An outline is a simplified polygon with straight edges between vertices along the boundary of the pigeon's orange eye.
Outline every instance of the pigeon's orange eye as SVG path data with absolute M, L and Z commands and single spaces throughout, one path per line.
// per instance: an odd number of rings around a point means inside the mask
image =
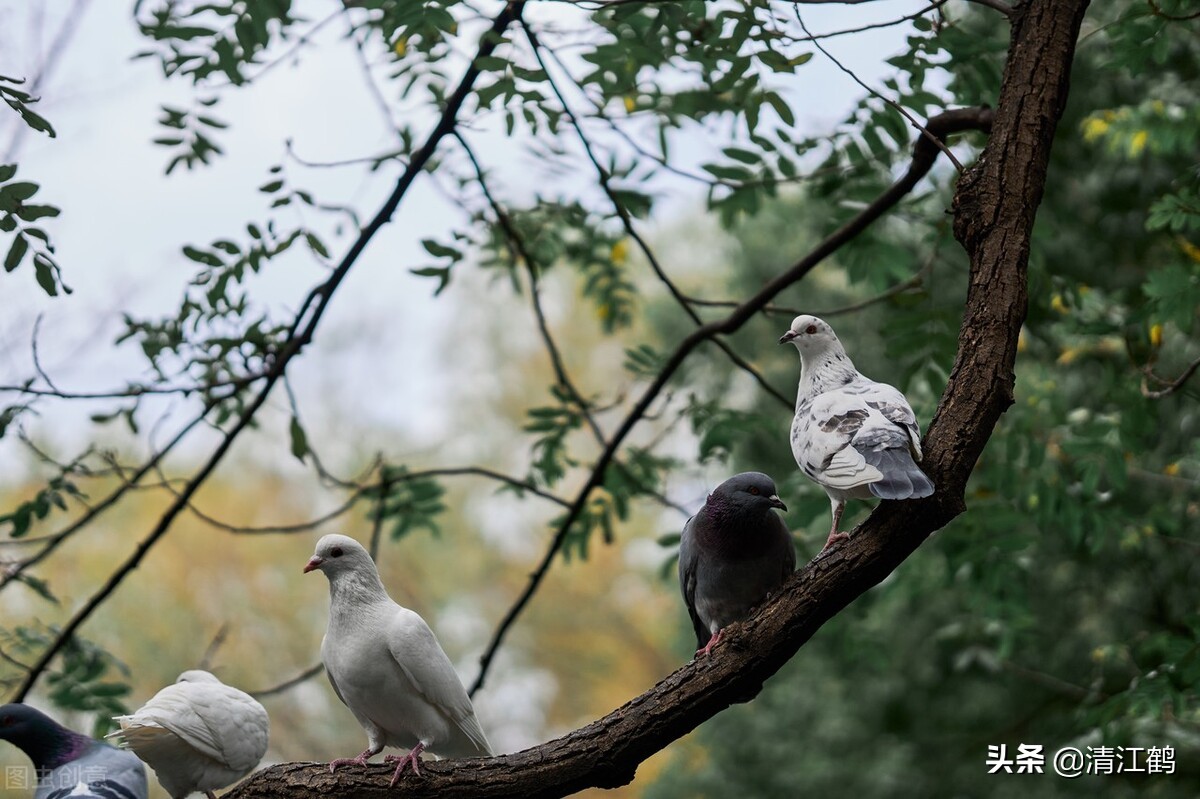
M 815 334 L 817 331 L 817 327 L 814 325 L 809 325 L 806 329 L 805 333 L 811 334 Z
M 760 490 L 756 487 L 750 487 L 749 489 L 749 493 L 753 495 L 760 495 Z
M 341 557 L 343 554 L 343 550 L 339 547 L 334 547 L 330 552 L 331 556 L 335 558 Z

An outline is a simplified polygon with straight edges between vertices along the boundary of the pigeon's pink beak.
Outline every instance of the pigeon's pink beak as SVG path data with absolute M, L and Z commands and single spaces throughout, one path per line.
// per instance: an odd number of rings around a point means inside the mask
M 303 573 L 307 573 L 320 568 L 324 561 L 320 556 L 315 555 L 312 556 L 303 569 Z
M 779 340 L 779 344 L 787 343 L 792 341 L 799 335 L 794 331 L 790 329 L 782 335 Z

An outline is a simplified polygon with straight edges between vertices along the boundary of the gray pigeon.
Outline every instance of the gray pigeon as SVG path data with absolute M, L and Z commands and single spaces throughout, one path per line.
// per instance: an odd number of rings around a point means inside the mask
M 329 770 L 348 764 L 362 765 L 386 746 L 409 748 L 409 754 L 403 757 L 386 756 L 385 762 L 398 762 L 390 784 L 394 786 L 409 763 L 419 776 L 419 755 L 425 751 L 448 757 L 491 756 L 492 750 L 477 719 L 469 697 L 451 663 L 427 624 L 418 614 L 395 603 L 386 592 L 371 556 L 357 541 L 342 535 L 322 536 L 303 572 L 324 571 L 330 586 L 330 616 L 320 651 L 327 675 L 338 698 L 349 708 L 368 735 L 368 748 L 354 758 L 333 760 Z
M 181 799 L 195 792 L 203 792 L 211 799 L 216 799 L 212 791 L 232 784 L 248 774 L 258 765 L 268 748 L 269 718 L 263 706 L 246 693 L 223 683 L 211 673 L 203 670 L 190 670 L 182 673 L 174 684 L 164 687 L 133 714 L 116 717 L 121 729 L 107 736 L 120 742 L 153 768 L 161 785 L 175 799 Z
M 24 751 L 32 761 L 38 777 L 34 799 L 147 799 L 147 782 L 143 765 L 136 756 L 61 726 L 46 715 L 24 704 L 15 703 L 0 706 L 0 739 L 9 741 Z
M 795 553 L 789 530 L 774 509 L 786 510 L 770 477 L 757 471 L 736 474 L 718 486 L 707 498 L 704 506 L 686 523 L 682 532 L 678 565 L 681 590 L 697 636 L 697 656 L 709 654 L 719 640 L 724 626 L 743 619 L 795 570 Z
M 893 501 L 926 497 L 934 493 L 934 485 L 916 464 L 921 458 L 920 431 L 914 412 L 901 392 L 892 386 L 870 380 L 857 371 L 831 327 L 816 316 L 797 316 L 778 342 L 794 344 L 801 355 L 802 367 L 791 434 L 792 453 L 803 472 L 826 491 L 832 506 L 832 524 L 825 548 L 850 534 L 837 531 L 846 500 L 876 497 Z

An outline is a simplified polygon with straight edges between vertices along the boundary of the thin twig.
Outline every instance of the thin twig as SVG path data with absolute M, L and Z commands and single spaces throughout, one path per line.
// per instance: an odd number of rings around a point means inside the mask
M 250 695 L 258 699 L 280 694 L 310 679 L 320 673 L 324 667 L 321 662 L 307 668 L 303 671 L 295 676 L 284 681 L 274 686 L 254 691 L 249 691 Z
M 210 642 L 203 655 L 197 668 L 201 670 L 211 671 L 211 665 L 217 653 L 226 640 L 230 629 L 230 624 L 226 621 L 220 627 Z
M 915 128 L 946 155 L 959 173 L 963 172 L 963 166 L 945 143 L 929 132 L 910 112 L 897 102 L 886 96 L 863 81 L 852 71 L 846 67 L 826 49 L 819 41 L 813 40 L 812 44 L 826 56 L 838 69 L 846 74 L 856 83 L 872 95 L 880 99 L 899 113 Z M 805 33 L 811 35 L 803 20 L 798 7 L 794 11 L 798 22 Z
M 808 310 L 772 305 L 765 306 L 762 310 L 763 314 L 793 317 L 806 313 L 823 318 L 827 318 L 854 313 L 921 286 L 932 271 L 932 263 L 928 262 L 910 278 L 876 295 L 855 303 L 826 310 Z M 737 301 L 709 300 L 693 297 L 688 298 L 694 304 L 709 307 L 721 307 L 732 308 L 738 305 Z
M 1172 380 L 1165 379 L 1155 375 L 1149 366 L 1143 369 L 1143 379 L 1141 385 L 1141 392 L 1144 397 L 1151 399 L 1160 399 L 1182 388 L 1188 380 L 1200 367 L 1200 358 L 1190 364 L 1176 379 Z M 1157 390 L 1149 389 L 1148 380 L 1152 380 L 1165 387 Z

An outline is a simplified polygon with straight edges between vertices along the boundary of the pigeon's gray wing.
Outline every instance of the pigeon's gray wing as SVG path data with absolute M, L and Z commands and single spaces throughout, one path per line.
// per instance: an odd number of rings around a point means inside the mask
M 146 799 L 148 791 L 144 765 L 134 754 L 97 742 L 85 755 L 49 773 L 36 793 L 34 799 L 50 799 L 90 797 L 97 799 Z
M 421 696 L 457 725 L 481 754 L 492 755 L 491 747 L 477 719 L 470 699 L 452 664 L 429 627 L 417 613 L 399 606 L 398 611 L 388 630 L 388 647 L 393 657 Z
M 914 412 L 906 399 L 900 391 L 891 385 L 874 383 L 871 392 L 864 396 L 867 406 L 879 412 L 882 416 L 905 432 L 915 461 L 922 458 L 920 429 Z
M 839 390 L 822 393 L 808 406 L 807 411 L 798 414 L 793 429 L 793 453 L 798 463 L 809 477 L 825 487 L 846 491 L 871 483 L 882 478 L 882 473 L 865 460 L 861 452 L 850 444 L 872 413 L 879 414 L 868 407 L 862 395 Z
M 794 544 L 789 528 L 780 516 L 772 512 L 770 515 L 774 521 L 776 537 L 779 542 L 779 559 L 782 577 L 781 582 L 786 580 L 795 570 L 796 557 Z
M 864 395 L 864 400 L 870 412 L 852 439 L 852 447 L 861 454 L 866 463 L 878 470 L 882 477 L 869 485 L 871 493 L 883 499 L 905 499 L 926 497 L 934 492 L 934 485 L 915 462 L 921 457 L 920 432 L 913 412 L 907 401 L 899 391 L 890 385 L 874 383 L 871 391 Z
M 694 530 L 699 514 L 690 518 L 685 525 L 681 535 L 678 568 L 681 591 L 698 641 L 697 648 L 705 647 L 712 634 L 697 614 L 695 599 L 697 580 L 696 569 L 699 555 Z

